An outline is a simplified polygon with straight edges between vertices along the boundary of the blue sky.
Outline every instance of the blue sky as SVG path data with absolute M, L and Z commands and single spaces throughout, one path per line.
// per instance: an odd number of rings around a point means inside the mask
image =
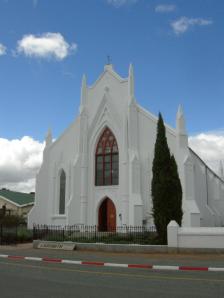
M 6 55 L 0 56 L 0 77 L 1 85 L 0 92 L 2 115 L 0 121 L 0 136 L 7 138 L 19 138 L 25 135 L 29 135 L 41 141 L 50 125 L 56 138 L 77 115 L 80 95 L 80 85 L 82 74 L 86 73 L 89 85 L 93 83 L 101 72 L 109 54 L 116 71 L 123 76 L 127 76 L 128 66 L 130 62 L 134 64 L 136 84 L 136 96 L 139 103 L 152 112 L 157 114 L 160 110 L 166 121 L 173 126 L 175 122 L 175 115 L 179 102 L 183 105 L 186 116 L 188 130 L 190 134 L 223 128 L 224 86 L 224 27 L 224 2 L 219 0 L 156 1 L 152 0 L 126 1 L 88 0 L 0 0 L 0 43 L 7 47 Z M 26 56 L 23 52 L 19 53 L 17 49 L 18 43 L 25 35 L 41 36 L 46 33 L 60 33 L 68 44 L 77 44 L 77 49 L 60 60 L 53 57 L 40 57 Z M 200 19 L 212 21 L 207 25 L 190 25 L 185 32 L 176 35 L 170 24 L 182 17 L 190 19 Z M 173 10 L 160 12 L 155 8 L 161 5 L 173 6 Z
M 126 77 L 130 61 L 134 64 L 136 96 L 138 103 L 156 115 L 160 110 L 166 122 L 174 126 L 178 104 L 183 104 L 189 135 L 210 134 L 214 136 L 223 136 L 224 78 L 224 1 L 218 0 L 64 0 L 0 0 L 0 100 L 1 106 L 0 129 L 0 138 L 8 142 L 28 136 L 37 142 L 42 143 L 48 127 L 52 127 L 53 135 L 56 139 L 78 114 L 81 78 L 84 72 L 87 76 L 87 82 L 91 85 L 98 77 L 102 71 L 109 54 L 115 69 L 121 76 Z M 216 153 L 215 161 L 219 158 Z

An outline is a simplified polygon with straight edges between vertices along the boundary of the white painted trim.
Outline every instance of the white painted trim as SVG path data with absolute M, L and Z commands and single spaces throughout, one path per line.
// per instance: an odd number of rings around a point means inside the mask
M 63 214 L 55 214 L 50 217 L 53 219 L 66 219 L 67 217 L 67 215 Z

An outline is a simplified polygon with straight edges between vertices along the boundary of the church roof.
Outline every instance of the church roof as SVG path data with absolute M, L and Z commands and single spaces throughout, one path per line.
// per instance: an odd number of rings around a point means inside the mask
M 15 206 L 21 207 L 25 205 L 29 205 L 34 203 L 35 194 L 33 193 L 29 193 L 31 194 L 25 193 L 12 191 L 5 189 L 1 189 L 0 192 L 0 197 L 6 200 L 6 201 L 10 201 L 11 203 L 17 205 Z

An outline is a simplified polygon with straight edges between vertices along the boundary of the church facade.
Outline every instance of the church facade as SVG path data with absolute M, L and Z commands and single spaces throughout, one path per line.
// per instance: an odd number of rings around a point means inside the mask
M 46 140 L 46 144 L 43 154 L 43 162 L 36 179 L 36 189 L 35 204 L 28 216 L 28 224 L 30 228 L 34 224 L 61 225 L 97 225 L 100 230 L 110 230 L 122 225 L 143 226 L 153 226 L 151 192 L 152 166 L 156 136 L 157 118 L 137 103 L 134 92 L 134 76 L 132 64 L 130 65 L 128 78 L 121 78 L 114 70 L 112 65 L 108 64 L 101 75 L 92 86 L 87 86 L 85 75 L 82 81 L 81 93 L 80 112 L 77 118 L 56 141 L 52 142 L 51 132 L 49 130 Z M 224 184 L 222 167 L 220 177 L 213 172 L 188 145 L 188 140 L 182 108 L 179 107 L 176 119 L 176 127 L 172 128 L 166 125 L 166 134 L 169 147 L 177 162 L 183 193 L 183 226 L 224 226 Z

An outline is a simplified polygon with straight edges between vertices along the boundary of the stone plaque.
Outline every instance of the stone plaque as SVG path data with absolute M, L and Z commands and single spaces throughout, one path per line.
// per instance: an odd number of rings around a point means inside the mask
M 53 249 L 60 250 L 74 250 L 76 245 L 74 244 L 76 243 L 70 242 L 62 242 L 46 241 L 40 241 L 38 245 L 37 244 L 37 248 Z

